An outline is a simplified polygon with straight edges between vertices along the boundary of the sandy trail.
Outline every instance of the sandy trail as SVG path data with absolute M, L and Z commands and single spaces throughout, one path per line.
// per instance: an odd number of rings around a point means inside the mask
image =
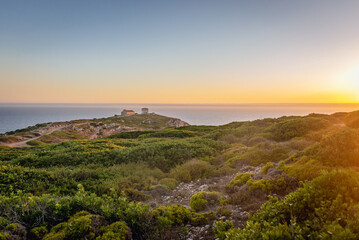
M 33 140 L 36 140 L 42 137 L 42 136 L 50 134 L 54 132 L 62 129 L 67 126 L 61 126 L 59 127 L 55 127 L 47 129 L 48 130 L 41 134 L 42 135 L 37 137 L 26 139 L 26 140 L 13 143 L 3 143 L 4 146 L 15 147 L 31 147 L 26 143 Z

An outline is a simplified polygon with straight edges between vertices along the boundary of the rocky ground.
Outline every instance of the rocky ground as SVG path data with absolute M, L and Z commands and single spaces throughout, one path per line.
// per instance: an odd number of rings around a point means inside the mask
M 228 184 L 240 173 L 252 173 L 254 180 L 266 179 L 264 180 L 272 179 L 285 178 L 289 182 L 290 189 L 281 189 L 283 194 L 272 194 L 275 196 L 281 197 L 292 191 L 298 187 L 298 182 L 291 178 L 278 168 L 278 164 L 275 163 L 273 167 L 269 169 L 267 173 L 261 173 L 262 166 L 255 167 L 248 165 L 241 166 L 235 174 L 204 179 L 193 181 L 186 183 L 182 182 L 175 188 L 171 191 L 162 187 L 157 187 L 146 193 L 152 196 L 148 202 L 153 207 L 172 204 L 180 204 L 190 209 L 190 202 L 191 196 L 201 191 L 210 192 L 218 192 L 222 196 L 229 200 L 232 196 L 228 191 Z M 258 191 L 253 191 L 248 199 L 239 204 L 233 204 L 229 201 L 225 207 L 230 214 L 218 215 L 218 205 L 206 208 L 203 212 L 214 211 L 217 215 L 216 220 L 229 220 L 233 222 L 234 226 L 241 227 L 247 220 L 249 215 L 255 212 L 267 200 L 267 193 L 263 192 L 258 189 Z M 188 230 L 186 234 L 179 237 L 179 239 L 196 240 L 213 239 L 214 234 L 212 229 L 215 221 L 213 221 L 203 226 L 197 226 L 187 225 Z M 236 189 L 235 192 L 248 191 L 248 187 L 245 183 L 240 189 Z
M 255 175 L 260 174 L 261 167 L 256 167 L 245 165 L 239 169 L 237 173 L 227 176 L 214 177 L 210 178 L 193 181 L 187 183 L 181 182 L 176 188 L 171 191 L 163 188 L 157 188 L 148 193 L 153 197 L 147 202 L 153 207 L 162 205 L 179 204 L 184 206 L 190 209 L 190 200 L 191 196 L 201 191 L 212 191 L 219 192 L 222 196 L 227 197 L 226 187 L 233 178 L 239 173 L 249 172 L 255 174 Z M 194 240 L 213 239 L 213 230 L 212 232 L 213 222 L 203 226 L 195 226 L 187 225 L 188 230 L 186 234 L 181 237 L 181 239 Z M 231 220 L 238 226 L 244 222 L 248 217 L 249 213 L 238 206 L 232 206 L 228 206 L 232 214 L 228 217 L 224 216 L 218 218 L 218 220 Z M 206 209 L 206 211 L 213 210 L 211 211 L 216 211 L 216 206 L 212 209 Z

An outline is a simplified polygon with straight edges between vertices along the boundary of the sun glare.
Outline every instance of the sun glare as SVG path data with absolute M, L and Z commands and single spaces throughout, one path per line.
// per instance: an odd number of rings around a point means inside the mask
M 351 99 L 350 103 L 351 102 L 355 102 L 359 101 L 359 64 L 357 64 L 352 67 L 349 68 L 345 71 L 338 77 L 336 82 L 333 87 L 338 93 L 346 95 L 347 100 Z
M 359 63 L 357 66 L 353 68 L 349 71 L 347 73 L 346 78 L 347 78 L 349 83 L 349 87 L 352 87 L 354 91 L 359 91 Z

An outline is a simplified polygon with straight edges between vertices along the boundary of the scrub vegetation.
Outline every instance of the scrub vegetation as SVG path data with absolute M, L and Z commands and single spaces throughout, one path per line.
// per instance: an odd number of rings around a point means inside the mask
M 312 114 L 302 117 L 285 117 L 233 123 L 221 126 L 189 126 L 164 128 L 163 121 L 145 122 L 142 116 L 135 116 L 126 122 L 136 130 L 122 132 L 95 139 L 82 139 L 81 132 L 54 132 L 28 143 L 31 147 L 22 148 L 0 147 L 0 239 L 201 239 L 337 239 L 359 239 L 359 112 L 328 115 Z M 99 119 L 92 124 L 109 124 L 119 118 Z M 54 143 L 54 138 L 67 140 L 60 143 Z M 137 130 L 139 124 L 149 130 Z M 30 129 L 13 131 L 20 134 Z M 11 138 L 4 137 L 3 141 L 15 141 Z M 34 129 L 42 128 L 46 125 L 36 125 Z

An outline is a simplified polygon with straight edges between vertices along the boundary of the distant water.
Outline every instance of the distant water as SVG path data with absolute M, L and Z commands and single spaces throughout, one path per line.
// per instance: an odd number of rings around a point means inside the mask
M 0 104 L 0 134 L 40 123 L 81 119 L 86 119 L 108 117 L 118 114 L 125 108 L 134 110 L 139 113 L 142 107 L 148 107 L 150 111 L 159 114 L 179 118 L 193 125 L 220 125 L 229 123 L 235 121 L 242 121 L 293 115 L 303 116 L 312 113 L 324 113 L 328 114 L 336 112 L 345 112 L 359 110 L 359 104 Z

